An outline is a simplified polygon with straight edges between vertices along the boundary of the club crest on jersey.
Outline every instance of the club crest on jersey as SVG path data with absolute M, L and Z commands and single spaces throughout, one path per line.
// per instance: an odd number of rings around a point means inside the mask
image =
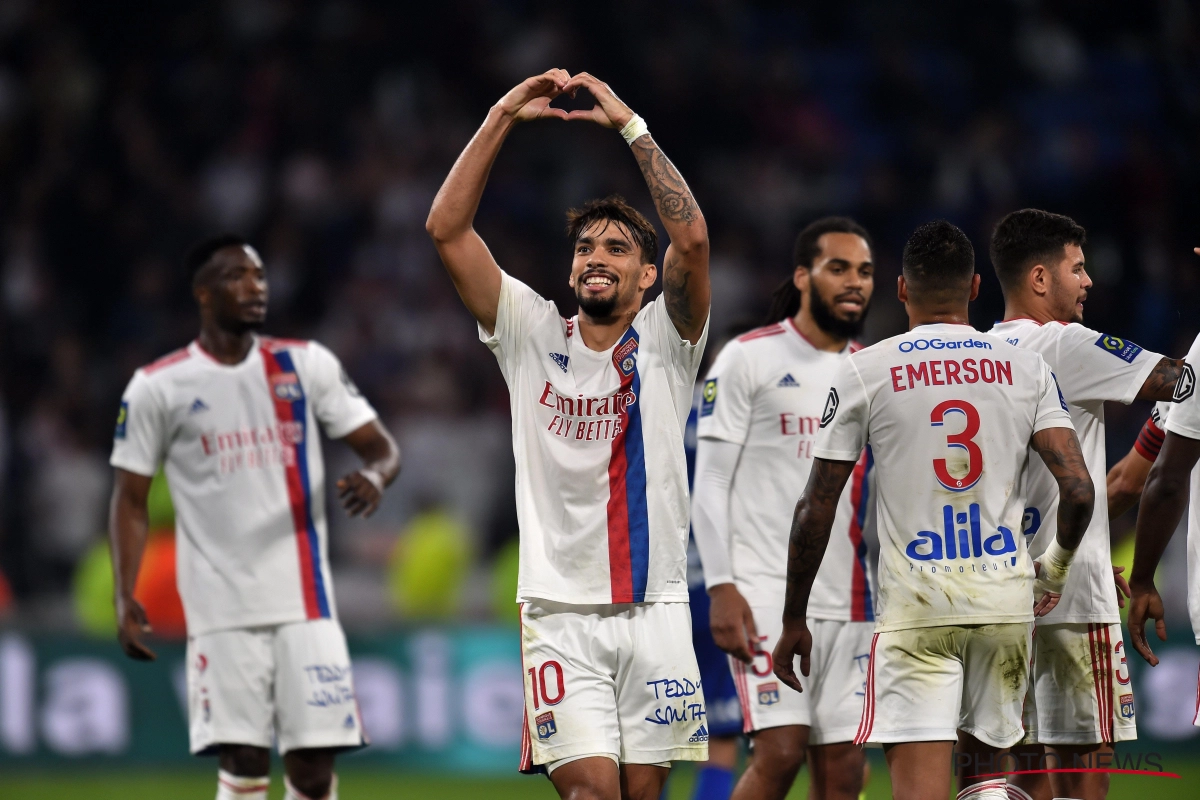
M 840 401 L 836 388 L 831 387 L 822 415 L 819 427 L 823 429 L 832 422 L 836 415 Z
M 777 388 L 798 388 L 801 384 L 788 372 L 777 384 Z
M 1120 696 L 1120 713 L 1123 718 L 1132 719 L 1135 713 L 1134 704 L 1134 699 L 1132 694 L 1124 694 Z
M 633 372 L 636 366 L 636 352 L 640 343 L 636 337 L 631 337 L 614 352 L 613 361 L 623 375 L 628 376 Z
M 1120 338 L 1102 334 L 1095 344 L 1103 350 L 1129 363 L 1133 362 L 1142 351 L 1141 347 L 1132 342 Z
M 757 691 L 758 703 L 762 705 L 774 705 L 780 701 L 779 691 L 777 682 L 770 682 L 757 685 Z
M 286 402 L 294 402 L 303 398 L 303 391 L 297 375 L 291 372 L 283 372 L 271 376 L 272 387 L 275 397 Z
M 932 531 L 918 531 L 917 537 L 907 545 L 905 552 L 908 557 L 916 561 L 936 561 L 1003 556 L 1008 560 L 1008 555 L 1017 553 L 1016 541 L 1011 530 L 999 525 L 996 533 L 984 538 L 980 520 L 980 505 L 972 502 L 966 512 L 956 511 L 952 505 L 943 505 L 943 534 Z M 1011 555 L 1012 566 L 1016 565 L 1016 555 Z
M 1191 364 L 1185 363 L 1183 371 L 1175 387 L 1171 402 L 1180 403 L 1188 399 L 1193 395 L 1195 388 L 1195 377 L 1194 370 Z
M 702 391 L 702 402 L 700 412 L 700 416 L 704 417 L 712 414 L 714 410 L 718 391 L 718 378 L 712 378 L 705 381 Z
M 119 408 L 118 415 L 115 427 L 114 434 L 114 439 L 125 439 L 127 432 L 127 422 L 129 414 L 129 405 L 127 401 L 122 401 Z
M 539 739 L 544 740 L 549 738 L 555 734 L 557 730 L 553 712 L 547 712 L 537 716 L 535 720 Z

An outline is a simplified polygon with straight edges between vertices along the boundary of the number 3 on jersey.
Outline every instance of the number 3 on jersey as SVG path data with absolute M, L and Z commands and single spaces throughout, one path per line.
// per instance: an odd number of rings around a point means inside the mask
M 948 400 L 936 405 L 931 414 L 931 427 L 942 427 L 947 414 L 952 412 L 962 414 L 965 418 L 965 426 L 960 433 L 946 435 L 946 443 L 948 447 L 962 449 L 966 454 L 966 474 L 962 477 L 951 476 L 946 458 L 938 458 L 933 460 L 934 473 L 939 483 L 947 489 L 957 492 L 965 491 L 974 486 L 983 473 L 983 455 L 979 447 L 973 440 L 979 431 L 980 419 L 977 409 L 967 401 L 959 400 Z

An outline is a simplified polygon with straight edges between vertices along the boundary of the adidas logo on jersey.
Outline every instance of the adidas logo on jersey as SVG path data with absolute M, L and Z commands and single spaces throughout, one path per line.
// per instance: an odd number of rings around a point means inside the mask
M 355 729 L 355 720 L 353 715 L 348 715 L 343 723 L 343 727 L 348 730 Z
M 562 370 L 565 374 L 568 370 L 569 356 L 557 353 L 550 353 L 549 356 Z
M 209 408 L 201 398 L 197 397 L 190 406 L 189 410 L 189 414 L 195 414 L 200 412 L 209 410 Z
M 689 739 L 689 743 L 697 743 L 708 742 L 709 738 L 709 733 L 705 725 L 702 724 L 699 728 Z
M 794 379 L 794 377 L 789 373 L 784 376 L 777 384 L 777 388 L 790 388 L 799 387 L 800 383 Z

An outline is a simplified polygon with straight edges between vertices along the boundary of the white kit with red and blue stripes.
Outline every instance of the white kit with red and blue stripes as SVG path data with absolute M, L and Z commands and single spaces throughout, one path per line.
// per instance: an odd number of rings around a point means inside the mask
M 244 360 L 235 365 L 220 364 L 196 342 L 136 371 L 123 396 L 110 463 L 115 467 L 150 477 L 163 465 L 176 511 L 178 583 L 191 637 L 217 630 L 336 617 L 328 563 L 324 465 L 317 423 L 332 438 L 341 438 L 378 416 L 344 372 L 335 355 L 316 342 L 259 337 Z
M 734 582 L 752 606 L 780 607 L 785 593 L 787 544 L 795 505 L 808 480 L 821 416 L 836 371 L 848 355 L 862 348 L 854 342 L 838 353 L 816 349 L 799 331 L 791 319 L 753 330 L 726 344 L 704 380 L 697 435 L 741 445 L 742 451 L 730 490 L 728 543 Z M 872 457 L 869 448 L 863 452 L 840 499 L 828 546 L 812 589 L 808 607 L 809 618 L 846 621 L 874 621 L 874 586 L 863 529 L 873 520 Z
M 516 476 L 516 496 L 520 533 L 519 601 L 541 599 L 578 604 L 687 602 L 686 550 L 689 522 L 689 499 L 683 435 L 707 333 L 694 345 L 680 338 L 660 296 L 642 308 L 620 340 L 606 352 L 591 351 L 580 338 L 576 319 L 562 319 L 555 305 L 507 274 L 503 275 L 495 332 L 480 331 L 480 338 L 495 354 L 510 391 Z

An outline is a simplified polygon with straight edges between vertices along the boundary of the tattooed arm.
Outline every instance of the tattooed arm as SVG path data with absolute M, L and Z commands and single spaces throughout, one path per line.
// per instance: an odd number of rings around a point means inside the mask
M 1091 519 L 1095 497 L 1094 486 L 1088 472 L 1076 433 L 1072 428 L 1058 427 L 1044 429 L 1035 433 L 1031 440 L 1031 447 L 1039 454 L 1057 482 L 1060 494 L 1057 522 L 1057 540 L 1062 548 L 1072 551 L 1078 547 Z
M 783 619 L 784 628 L 774 653 L 774 669 L 777 677 L 795 690 L 802 691 L 793 667 L 793 654 L 801 655 L 801 672 L 808 676 L 811 638 L 806 625 L 806 611 L 811 589 L 825 552 L 841 494 L 855 466 L 855 461 L 837 461 L 815 458 L 806 487 L 795 509 L 789 542 L 787 581 Z
M 1168 401 L 1172 400 L 1176 385 L 1184 371 L 1185 363 L 1184 359 L 1172 359 L 1163 357 L 1147 378 L 1136 396 L 1137 400 L 1162 401 Z
M 709 313 L 710 287 L 708 270 L 709 246 L 706 222 L 688 186 L 676 168 L 648 133 L 633 141 L 631 148 L 650 191 L 660 218 L 671 240 L 663 260 L 663 293 L 670 317 L 680 335 L 694 344 L 701 336 Z M 610 87 L 587 73 L 580 73 L 571 78 L 564 91 L 572 93 L 582 87 L 595 97 L 597 105 L 590 110 L 569 112 L 568 119 L 586 119 L 620 131 L 635 114 L 612 91 Z

